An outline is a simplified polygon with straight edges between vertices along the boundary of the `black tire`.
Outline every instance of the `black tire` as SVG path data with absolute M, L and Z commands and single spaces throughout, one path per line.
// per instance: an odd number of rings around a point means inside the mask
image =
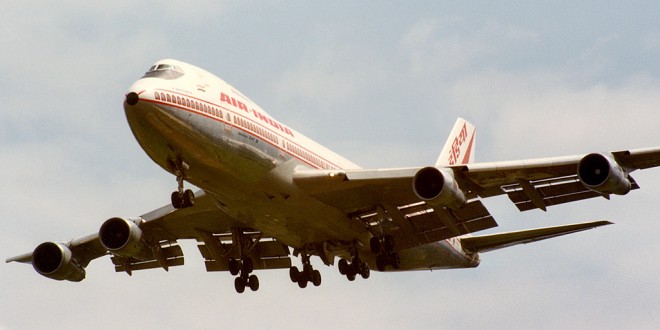
M 235 288 L 237 293 L 242 293 L 245 291 L 246 285 L 245 280 L 241 277 L 237 277 L 235 280 Z
M 338 268 L 341 275 L 346 275 L 347 271 L 349 267 L 348 261 L 345 259 L 340 259 L 338 263 Z
M 380 253 L 381 247 L 381 243 L 379 238 L 377 237 L 372 237 L 370 240 L 370 248 L 372 253 L 376 254 Z
M 228 264 L 229 270 L 231 275 L 236 276 L 240 271 L 241 266 L 239 262 L 235 259 L 231 258 L 230 260 L 229 258 Z
M 302 289 L 306 288 L 306 287 L 308 283 L 308 281 L 304 278 L 300 278 L 298 282 L 297 282 L 299 287 Z
M 195 196 L 193 191 L 189 189 L 187 191 L 186 189 L 183 195 L 183 206 L 186 207 L 191 207 L 194 205 L 195 201 Z
M 317 287 L 321 285 L 322 280 L 320 272 L 318 270 L 314 270 L 312 273 L 312 277 L 311 282 L 312 280 L 313 285 Z
M 383 246 L 386 252 L 390 252 L 394 251 L 395 243 L 394 237 L 390 235 L 385 235 L 383 239 Z
M 394 269 L 399 269 L 400 267 L 401 262 L 400 261 L 400 257 L 398 253 L 392 253 L 392 255 L 390 257 L 390 263 Z
M 243 259 L 242 260 L 242 270 L 243 274 L 250 274 L 254 269 L 254 265 L 251 259 L 252 258 L 246 257 Z
M 378 255 L 376 261 L 376 265 L 378 270 L 382 272 L 383 271 L 385 271 L 387 264 L 387 257 L 384 255 Z
M 363 263 L 360 271 L 360 275 L 361 275 L 363 279 L 368 279 L 370 276 L 370 269 L 366 263 Z
M 289 275 L 292 282 L 296 283 L 299 281 L 300 277 L 300 273 L 297 267 L 295 266 L 291 266 L 293 267 L 290 267 Z
M 257 291 L 259 288 L 259 280 L 257 276 L 255 275 L 250 275 L 248 279 L 248 284 L 251 290 L 253 291 Z
M 183 197 L 179 194 L 180 193 L 176 191 L 171 194 L 171 200 L 172 206 L 176 209 L 181 209 L 183 206 Z
M 356 273 L 352 272 L 351 272 L 347 274 L 346 275 L 347 279 L 350 281 L 354 281 L 356 278 Z

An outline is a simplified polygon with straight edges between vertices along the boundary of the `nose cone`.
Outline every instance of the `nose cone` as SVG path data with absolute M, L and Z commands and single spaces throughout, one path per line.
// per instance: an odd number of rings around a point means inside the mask
M 131 92 L 126 95 L 126 99 L 125 100 L 127 104 L 132 106 L 138 103 L 139 99 L 139 95 L 138 94 L 134 92 Z

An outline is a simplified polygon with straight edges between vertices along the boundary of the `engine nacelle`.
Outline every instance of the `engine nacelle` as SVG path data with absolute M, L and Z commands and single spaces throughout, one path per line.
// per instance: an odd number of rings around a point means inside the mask
M 415 175 L 413 179 L 413 189 L 416 195 L 428 204 L 435 207 L 448 207 L 452 209 L 457 209 L 465 205 L 467 201 L 465 195 L 458 185 L 454 177 L 454 172 L 450 169 L 440 169 L 433 167 L 426 167 L 419 170 Z
M 587 188 L 600 193 L 607 194 L 614 194 L 623 195 L 628 193 L 631 189 L 632 185 L 625 170 L 612 158 L 614 157 L 596 153 L 592 153 L 585 156 L 581 159 L 578 165 L 578 176 L 581 181 Z
M 138 259 L 147 259 L 152 257 L 150 248 L 142 241 L 142 231 L 135 222 L 122 218 L 111 218 L 103 223 L 99 231 L 99 239 L 104 248 L 113 254 L 119 256 Z
M 86 273 L 84 267 L 79 264 L 77 260 L 75 260 L 72 252 L 67 246 L 60 243 L 49 242 L 45 242 L 36 247 L 32 255 L 32 264 L 34 269 L 40 274 L 46 277 L 57 280 L 65 280 L 77 282 L 82 281 L 85 277 Z

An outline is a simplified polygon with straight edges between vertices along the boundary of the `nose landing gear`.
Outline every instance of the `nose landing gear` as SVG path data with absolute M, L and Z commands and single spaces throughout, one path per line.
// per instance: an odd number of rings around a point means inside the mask
M 171 194 L 171 202 L 173 207 L 177 209 L 187 208 L 193 206 L 195 201 L 195 196 L 192 190 L 188 189 L 184 191 L 184 181 L 187 177 L 185 172 L 190 168 L 182 159 L 178 158 L 176 160 L 170 161 L 170 165 L 174 172 L 175 173 L 178 186 L 178 189 Z

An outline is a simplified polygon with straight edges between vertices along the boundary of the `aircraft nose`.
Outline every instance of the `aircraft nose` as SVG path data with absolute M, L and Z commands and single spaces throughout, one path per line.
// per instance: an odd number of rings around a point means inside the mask
M 139 95 L 138 94 L 134 92 L 131 92 L 126 95 L 126 103 L 132 106 L 138 103 L 139 99 Z

